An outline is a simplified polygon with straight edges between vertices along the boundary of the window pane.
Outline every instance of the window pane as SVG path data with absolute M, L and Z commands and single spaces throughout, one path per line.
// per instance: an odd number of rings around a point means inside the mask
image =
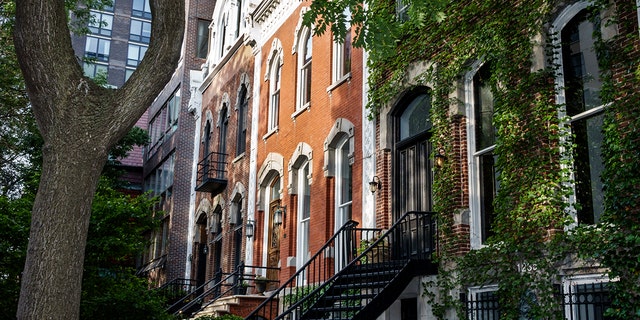
M 302 218 L 305 219 L 309 219 L 310 217 L 310 189 L 308 175 L 309 177 L 309 163 L 307 162 L 302 173 L 303 174 L 302 181 L 303 181 L 301 187 L 303 188 L 302 192 L 304 205 L 303 206 L 303 211 Z
M 569 22 L 562 32 L 563 69 L 564 73 L 567 115 L 573 116 L 587 110 L 597 107 L 601 105 L 600 92 L 602 85 L 600 78 L 600 71 L 598 65 L 598 58 L 595 53 L 594 46 L 593 32 L 595 27 L 592 22 L 587 20 L 587 11 L 584 10 Z
M 151 29 L 151 23 L 145 21 L 135 20 L 131 20 L 130 32 L 129 39 L 132 41 L 147 43 L 151 42 L 150 41 Z
M 209 26 L 210 22 L 205 20 L 199 20 L 198 23 L 197 49 L 196 57 L 200 58 L 206 58 L 208 51 L 209 30 Z
M 400 139 L 405 139 L 427 130 L 431 128 L 432 125 L 429 117 L 430 103 L 430 96 L 427 94 L 422 94 L 415 98 L 403 113 L 400 118 Z
M 602 194 L 603 185 L 600 177 L 603 170 L 603 161 L 601 156 L 602 136 L 602 102 L 599 96 L 602 84 L 600 78 L 600 73 L 597 56 L 594 49 L 593 31 L 599 27 L 599 22 L 594 23 L 588 20 L 588 13 L 586 9 L 579 13 L 566 25 L 561 34 L 563 67 L 565 88 L 566 109 L 567 115 L 572 116 L 571 126 L 575 147 L 573 152 L 576 206 L 578 223 L 597 223 L 604 209 Z M 597 112 L 589 114 L 589 110 Z
M 481 219 L 482 230 L 481 239 L 484 244 L 488 237 L 492 235 L 491 227 L 494 219 L 494 210 L 493 201 L 495 197 L 498 183 L 497 180 L 497 172 L 495 166 L 495 156 L 490 152 L 477 157 L 479 164 L 480 193 Z
M 346 34 L 345 37 L 345 41 L 342 48 L 343 49 L 342 56 L 343 60 L 342 71 L 342 76 L 344 76 L 351 72 L 351 51 L 352 47 L 351 42 L 352 42 L 351 35 L 351 29 L 348 29 Z
M 575 137 L 574 162 L 575 188 L 576 198 L 579 205 L 577 212 L 579 222 L 591 224 L 599 222 L 600 217 L 604 211 L 603 192 L 603 184 L 600 178 L 604 168 L 601 152 L 603 137 L 602 130 L 603 114 L 601 113 L 597 115 L 572 122 L 571 127 Z
M 347 139 L 340 149 L 340 179 L 339 183 L 341 184 L 341 195 L 340 204 L 352 201 L 352 168 L 350 164 L 349 157 L 349 144 Z
M 490 86 L 488 82 L 489 76 L 489 67 L 485 65 L 477 72 L 473 79 L 474 87 L 474 109 L 476 132 L 476 151 L 484 149 L 495 144 L 495 129 L 493 125 L 494 99 Z
M 151 18 L 151 13 L 150 9 L 149 0 L 133 0 L 132 11 L 132 15 L 137 17 L 141 17 L 149 19 Z

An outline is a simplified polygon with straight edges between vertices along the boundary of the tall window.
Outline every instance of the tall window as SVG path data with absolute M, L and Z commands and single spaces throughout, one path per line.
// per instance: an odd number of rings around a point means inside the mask
M 238 103 L 238 114 L 237 137 L 237 143 L 236 156 L 243 154 L 246 150 L 247 128 L 247 116 L 248 110 L 247 89 L 246 85 L 242 84 L 240 91 Z
M 150 43 L 151 29 L 151 24 L 150 22 L 132 19 L 131 21 L 130 30 L 129 40 L 137 42 L 146 43 Z
M 234 34 L 235 38 L 238 38 L 240 34 L 241 25 L 242 19 L 242 1 L 240 0 L 236 0 L 236 26 Z
M 308 107 L 310 102 L 311 89 L 312 47 L 312 36 L 309 29 L 306 27 L 300 40 L 300 47 L 301 49 L 298 53 L 298 88 L 297 95 L 298 99 L 297 104 L 297 110 L 301 110 Z
M 111 36 L 112 32 L 113 20 L 113 15 L 111 14 L 91 11 L 92 18 L 88 26 L 89 30 L 92 34 L 106 36 Z
M 86 39 L 85 50 L 85 57 L 91 58 L 97 61 L 107 62 L 109 61 L 110 47 L 110 40 L 88 36 Z
M 227 44 L 227 25 L 228 19 L 225 15 L 221 22 L 221 25 L 219 31 L 220 36 L 219 34 L 220 39 L 219 44 L 220 45 L 219 50 L 219 57 L 223 57 L 225 53 Z
M 495 166 L 495 128 L 493 123 L 494 107 L 494 99 L 489 82 L 490 72 L 490 66 L 486 63 L 474 74 L 471 83 L 467 84 L 470 93 L 469 110 L 470 130 L 468 131 L 469 147 L 472 162 L 471 166 L 470 179 L 472 222 L 472 241 L 475 247 L 485 242 L 490 235 L 494 216 L 494 208 L 493 203 L 498 186 L 498 173 Z
M 151 19 L 151 11 L 149 3 L 149 0 L 133 0 L 132 9 L 132 16 L 145 18 L 147 19 Z
M 232 215 L 235 216 L 234 222 L 236 222 L 233 229 L 234 234 L 233 251 L 233 255 L 234 267 L 238 268 L 243 261 L 242 253 L 243 230 L 244 226 L 243 219 L 242 198 L 238 194 L 232 203 Z
M 280 98 L 281 76 L 281 71 L 282 67 L 281 62 L 277 57 L 273 62 L 271 67 L 272 71 L 270 81 L 270 101 L 269 106 L 268 127 L 268 131 L 273 131 L 277 129 L 278 125 Z
M 226 104 L 223 104 L 223 106 L 220 113 L 219 132 L 218 139 L 219 137 L 219 147 L 218 152 L 222 153 L 226 153 L 227 134 L 228 130 L 228 108 Z
M 208 51 L 209 29 L 210 21 L 198 19 L 198 23 L 197 46 L 196 53 L 196 57 L 206 59 Z
M 588 12 L 586 8 L 576 13 L 561 30 L 561 55 L 562 71 L 558 80 L 561 87 L 559 102 L 564 98 L 566 115 L 570 118 L 569 125 L 574 146 L 572 157 L 574 179 L 576 216 L 578 223 L 592 224 L 598 222 L 604 210 L 601 174 L 603 170 L 603 161 L 601 155 L 602 139 L 603 141 L 602 128 L 604 106 L 600 98 L 600 93 L 602 85 L 598 63 L 598 57 L 594 49 L 593 31 L 600 27 L 599 21 L 593 22 L 588 19 Z
M 145 46 L 133 44 L 130 43 L 128 46 L 127 61 L 127 66 L 133 67 L 137 67 L 139 65 L 143 58 L 147 50 L 147 47 Z
M 298 213 L 297 244 L 297 268 L 299 268 L 306 263 L 309 258 L 309 247 L 310 197 L 309 163 L 307 159 L 297 170 L 298 186 L 298 205 L 297 209 Z
M 350 160 L 350 156 L 349 139 L 346 138 L 341 141 L 336 149 L 336 180 L 336 213 L 338 216 L 336 228 L 338 228 L 351 219 L 352 215 L 352 166 Z
M 350 74 L 351 70 L 351 59 L 352 45 L 351 30 L 350 25 L 348 25 L 346 34 L 343 42 L 333 42 L 332 66 L 332 82 L 335 83 L 339 82 L 343 80 Z M 350 11 L 347 9 L 343 14 L 346 16 L 348 21 L 351 15 Z

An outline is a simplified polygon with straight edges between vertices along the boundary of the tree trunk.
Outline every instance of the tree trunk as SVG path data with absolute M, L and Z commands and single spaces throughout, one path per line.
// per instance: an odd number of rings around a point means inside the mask
M 43 170 L 32 213 L 32 221 L 28 251 L 22 282 L 18 314 L 20 319 L 78 319 L 85 245 L 93 196 L 103 166 L 106 160 L 106 154 L 97 154 L 65 147 L 54 150 L 45 150 L 43 156 Z
M 184 28 L 184 0 L 150 0 L 153 18 L 151 42 L 143 60 L 124 86 L 116 90 L 100 87 L 84 76 L 72 49 L 64 0 L 18 0 L 16 4 L 16 18 L 14 42 L 34 115 L 45 144 L 43 151 L 43 170 L 39 188 L 33 208 L 29 244 L 23 277 L 17 315 L 17 319 L 78 319 L 85 247 L 92 201 L 98 180 L 109 150 L 127 133 L 168 82 L 179 60 Z

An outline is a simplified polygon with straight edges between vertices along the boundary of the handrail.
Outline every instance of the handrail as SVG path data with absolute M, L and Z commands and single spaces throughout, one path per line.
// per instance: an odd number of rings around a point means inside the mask
M 334 274 L 336 269 L 340 269 L 354 258 L 357 250 L 356 241 L 360 240 L 365 232 L 374 235 L 381 233 L 381 229 L 356 229 L 358 222 L 349 220 L 293 275 L 277 289 L 244 319 L 272 319 L 279 315 L 279 308 L 281 307 L 285 310 L 289 309 L 289 304 L 295 303 L 296 298 L 306 295 L 315 285 L 323 282 Z M 279 303 L 278 298 L 282 295 L 283 299 L 282 303 Z M 294 301 L 287 301 L 287 297 L 293 297 Z M 361 232 L 361 236 L 356 236 L 356 232 Z M 335 250 L 340 248 L 344 248 L 344 250 Z
M 220 152 L 213 151 L 208 154 L 204 156 L 202 160 L 197 164 L 198 182 L 201 183 L 205 181 L 212 178 L 216 179 L 220 179 L 224 178 L 226 171 L 225 167 L 228 154 Z
M 152 290 L 159 293 L 165 300 L 166 305 L 173 304 L 178 300 L 182 298 L 185 294 L 190 294 L 194 292 L 196 285 L 194 279 L 176 278 L 171 281 L 167 282 L 161 286 L 153 289 Z
M 294 312 L 300 316 L 312 308 L 336 280 L 343 274 L 347 274 L 357 268 L 366 267 L 374 270 L 383 263 L 389 263 L 394 260 L 425 259 L 430 259 L 435 250 L 436 232 L 436 223 L 433 212 L 427 212 L 409 211 L 397 220 L 390 229 L 375 240 L 361 253 L 356 257 L 344 268 L 292 304 L 280 314 L 271 319 L 282 319 L 287 314 Z M 358 295 L 357 291 L 350 294 Z M 349 292 L 348 287 L 344 292 Z
M 205 297 L 209 295 L 214 294 L 214 296 L 207 304 L 200 307 L 200 310 L 211 303 L 230 291 L 237 287 L 236 285 L 230 286 L 231 287 L 223 292 L 220 289 L 223 284 L 227 283 L 230 278 L 234 277 L 239 275 L 237 270 L 234 272 L 229 274 L 223 278 L 222 277 L 223 274 L 220 270 L 215 277 L 205 283 L 194 290 L 193 292 L 197 292 L 201 289 L 203 289 L 212 282 L 214 282 L 213 286 L 199 294 L 191 299 L 185 304 L 181 306 L 175 311 L 170 311 L 177 306 L 186 299 L 191 298 L 191 295 L 187 295 L 166 310 L 175 315 L 180 314 L 194 306 L 195 304 L 203 302 Z
M 193 289 L 189 291 L 178 300 L 171 305 L 165 309 L 169 313 L 173 313 L 177 307 L 179 311 L 181 309 L 185 306 L 181 305 L 186 300 L 195 300 L 195 298 L 192 299 L 194 293 L 201 291 L 213 282 L 220 281 L 221 271 L 218 271 L 216 275 L 211 279 Z M 216 287 L 214 283 L 214 287 Z

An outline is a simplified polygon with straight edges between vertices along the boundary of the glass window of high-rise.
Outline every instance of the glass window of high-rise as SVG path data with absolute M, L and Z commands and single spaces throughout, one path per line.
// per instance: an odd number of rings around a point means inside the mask
M 129 40 L 137 42 L 146 43 L 150 43 L 151 29 L 151 23 L 147 21 L 144 21 L 132 19 L 131 21 L 130 30 Z
M 151 19 L 151 11 L 149 3 L 149 0 L 133 0 L 132 11 L 132 16 L 137 17 L 145 18 L 147 19 Z

